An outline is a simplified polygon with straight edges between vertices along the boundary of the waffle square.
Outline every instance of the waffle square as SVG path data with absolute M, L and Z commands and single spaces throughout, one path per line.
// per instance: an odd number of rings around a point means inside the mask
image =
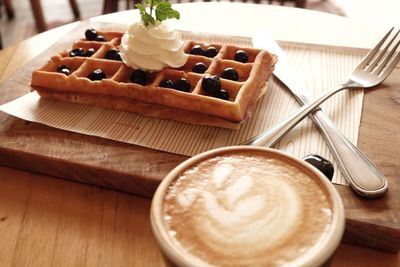
M 38 92 L 40 96 L 65 101 L 132 112 L 150 117 L 173 120 L 193 124 L 205 125 L 236 129 L 251 116 L 252 111 L 258 98 L 264 93 L 276 61 L 276 57 L 266 51 L 245 47 L 240 47 L 223 44 L 207 44 L 189 40 L 185 41 L 185 52 L 188 56 L 188 60 L 185 65 L 179 68 L 165 68 L 157 72 L 146 72 L 147 80 L 145 86 L 129 81 L 134 69 L 125 65 L 122 61 L 106 59 L 105 54 L 111 49 L 118 49 L 124 32 L 97 31 L 99 35 L 103 35 L 106 41 L 89 41 L 85 39 L 81 39 L 72 44 L 71 50 L 80 48 L 84 51 L 95 50 L 91 56 L 70 56 L 70 51 L 63 51 L 53 57 L 42 67 L 32 72 L 31 87 Z M 239 73 L 239 81 L 234 81 L 221 78 L 221 85 L 229 94 L 229 99 L 225 100 L 213 96 L 204 91 L 201 85 L 202 79 L 207 75 L 221 75 L 224 69 L 232 66 Z M 161 82 L 166 79 L 174 81 L 180 78 L 185 78 L 192 84 L 189 93 L 159 86 Z M 191 47 L 199 43 L 204 48 L 212 46 L 217 47 L 218 53 L 214 58 L 190 54 Z M 94 69 L 102 69 L 106 77 L 99 81 L 93 81 L 87 78 Z M 249 59 L 247 63 L 234 61 L 234 53 L 240 49 L 246 51 Z M 200 61 L 208 67 L 204 74 L 200 74 L 192 71 L 193 66 Z M 70 70 L 70 75 L 66 75 L 57 71 L 60 65 L 66 65 Z

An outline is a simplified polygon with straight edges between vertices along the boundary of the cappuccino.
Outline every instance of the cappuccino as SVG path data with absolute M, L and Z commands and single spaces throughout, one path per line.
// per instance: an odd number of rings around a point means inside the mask
M 166 187 L 159 205 L 162 228 L 168 241 L 166 255 L 171 254 L 172 249 L 185 259 L 180 265 L 253 266 L 267 266 L 298 265 L 306 262 L 310 256 L 326 242 L 326 237 L 336 223 L 335 202 L 332 198 L 332 192 L 326 187 L 327 183 L 311 168 L 280 152 L 260 148 L 256 149 L 223 149 L 186 165 L 177 172 L 173 172 L 173 177 Z

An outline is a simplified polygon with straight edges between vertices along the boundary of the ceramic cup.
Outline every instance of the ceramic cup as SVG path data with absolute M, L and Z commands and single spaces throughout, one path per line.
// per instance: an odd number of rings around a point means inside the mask
M 236 146 L 211 150 L 190 158 L 179 165 L 168 174 L 159 186 L 152 201 L 151 212 L 151 226 L 157 242 L 168 264 L 175 266 L 318 266 L 327 262 L 337 248 L 343 235 L 345 218 L 342 202 L 335 188 L 319 171 L 307 163 L 275 149 L 245 146 Z

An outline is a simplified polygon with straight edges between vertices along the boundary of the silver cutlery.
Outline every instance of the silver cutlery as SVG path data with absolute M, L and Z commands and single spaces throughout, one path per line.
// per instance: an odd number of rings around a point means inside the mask
M 286 66 L 280 65 L 279 60 L 274 73 L 281 81 L 287 85 L 292 92 L 299 103 L 303 105 L 301 108 L 265 132 L 242 143 L 244 145 L 253 145 L 271 147 L 275 145 L 280 139 L 284 135 L 308 115 L 312 114 L 311 118 L 320 129 L 332 152 L 346 180 L 354 191 L 361 196 L 370 198 L 381 196 L 387 191 L 388 185 L 387 181 L 383 174 L 339 131 L 330 119 L 325 116 L 319 108 L 322 103 L 330 97 L 340 91 L 346 89 L 350 89 L 371 88 L 381 83 L 392 71 L 400 60 L 400 52 L 395 53 L 399 45 L 400 41 L 395 42 L 398 35 L 399 31 L 386 43 L 394 28 L 392 28 L 384 37 L 367 55 L 351 73 L 348 80 L 323 95 L 313 102 L 309 103 L 305 97 L 291 80 L 292 76 L 287 72 Z

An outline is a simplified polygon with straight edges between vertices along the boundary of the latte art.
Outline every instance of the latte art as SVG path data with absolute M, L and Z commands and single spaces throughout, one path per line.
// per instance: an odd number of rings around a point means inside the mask
M 267 158 L 260 154 L 248 156 L 239 154 L 218 156 L 200 163 L 183 173 L 170 186 L 166 194 L 164 204 L 164 221 L 171 236 L 180 247 L 201 260 L 214 265 L 238 266 L 243 265 L 280 265 L 291 262 L 317 243 L 331 219 L 330 204 L 328 197 L 315 181 L 304 172 L 276 158 Z
M 233 178 L 233 171 L 228 174 L 220 176 L 214 171 L 211 181 L 218 181 L 218 185 L 208 190 L 195 190 L 188 188 L 177 195 L 178 204 L 183 208 L 196 208 L 204 211 L 201 217 L 196 217 L 195 228 L 204 242 L 210 243 L 214 249 L 222 253 L 226 250 L 226 246 L 230 246 L 237 253 L 243 252 L 242 245 L 251 246 L 253 251 L 275 247 L 287 239 L 298 226 L 301 221 L 299 198 L 294 190 L 284 182 L 274 177 L 269 180 L 262 181 L 267 190 L 256 194 L 252 194 L 258 185 L 256 179 L 261 177 L 246 175 Z M 222 181 L 228 184 L 225 190 L 221 190 Z M 224 170 L 228 167 L 233 170 L 234 166 L 224 164 Z M 198 206 L 193 205 L 195 200 L 199 202 Z M 187 205 L 190 198 L 191 205 Z M 268 239 L 268 243 L 262 241 Z

